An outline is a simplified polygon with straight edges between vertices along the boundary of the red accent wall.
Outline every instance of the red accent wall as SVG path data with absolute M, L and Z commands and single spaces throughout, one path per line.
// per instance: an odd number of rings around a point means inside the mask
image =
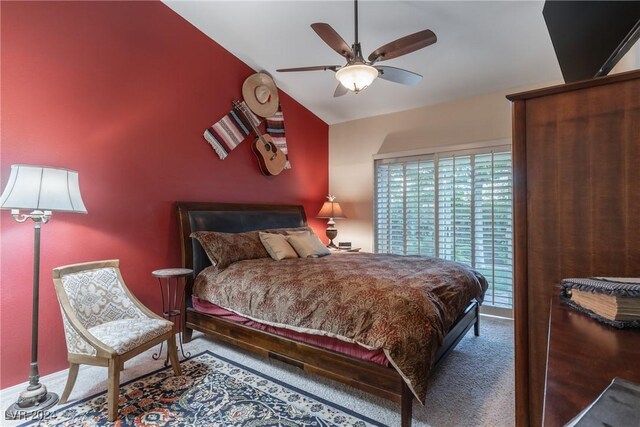
M 242 82 L 254 71 L 160 2 L 1 2 L 1 186 L 6 184 L 12 163 L 21 163 L 65 167 L 79 171 L 81 191 L 89 214 L 56 213 L 42 231 L 39 361 L 42 375 L 66 368 L 66 351 L 60 313 L 51 278 L 51 269 L 59 265 L 119 257 L 124 278 L 134 293 L 156 312 L 161 311 L 157 283 L 149 273 L 155 269 L 179 265 L 180 259 L 174 200 L 303 204 L 310 218 L 320 207 L 328 189 L 328 125 L 284 93 L 280 92 L 293 169 L 271 179 L 261 176 L 247 140 L 221 162 L 202 136 L 203 130 L 229 111 L 232 99 L 240 99 Z M 1 241 L 0 314 L 0 388 L 27 381 L 31 338 L 31 290 L 33 251 L 33 228 L 31 223 L 17 224 L 6 210 L 0 213 Z M 312 218 L 309 223 L 322 233 L 322 222 Z

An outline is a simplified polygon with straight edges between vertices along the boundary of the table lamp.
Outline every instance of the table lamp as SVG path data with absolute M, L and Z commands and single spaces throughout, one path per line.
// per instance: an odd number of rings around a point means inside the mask
M 33 287 L 31 360 L 28 388 L 20 393 L 18 400 L 7 409 L 5 415 L 5 419 L 27 418 L 41 413 L 58 402 L 58 396 L 54 393 L 48 392 L 45 386 L 39 382 L 39 375 L 37 358 L 38 342 L 39 275 L 40 265 L 40 233 L 41 225 L 49 221 L 53 211 L 87 213 L 80 193 L 78 173 L 69 169 L 26 165 L 12 165 L 9 179 L 0 199 L 0 209 L 11 209 L 11 214 L 16 221 L 21 223 L 31 219 L 35 229 L 34 244 Z M 20 214 L 20 208 L 32 211 L 27 214 Z
M 327 246 L 333 248 L 337 248 L 333 241 L 337 236 L 337 230 L 335 227 L 335 219 L 346 218 L 338 202 L 335 202 L 336 197 L 329 194 L 327 197 L 328 201 L 324 202 L 323 206 L 317 215 L 317 218 L 328 218 L 326 233 L 327 238 L 329 238 L 330 242 Z

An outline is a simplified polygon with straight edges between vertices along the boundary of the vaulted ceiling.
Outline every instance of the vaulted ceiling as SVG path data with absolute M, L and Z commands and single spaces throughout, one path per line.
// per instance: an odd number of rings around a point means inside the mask
M 271 73 L 278 86 L 325 121 L 330 124 L 490 93 L 495 91 L 561 79 L 561 74 L 542 15 L 543 1 L 359 1 L 359 37 L 365 57 L 376 48 L 402 36 L 424 29 L 431 29 L 438 37 L 437 43 L 424 49 L 383 63 L 417 72 L 425 77 L 420 84 L 411 88 L 379 79 L 358 95 L 350 93 L 340 98 L 332 97 L 337 83 L 333 72 L 277 73 L 278 68 L 331 64 L 344 65 L 344 60 L 321 40 L 309 26 L 315 22 L 327 22 L 350 44 L 354 41 L 353 1 L 164 1 L 167 5 L 199 29 L 256 70 Z

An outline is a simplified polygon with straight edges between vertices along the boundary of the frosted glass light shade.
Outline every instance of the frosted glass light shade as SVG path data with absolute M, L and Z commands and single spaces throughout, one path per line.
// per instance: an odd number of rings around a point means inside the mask
M 323 205 L 316 218 L 345 218 L 342 210 L 338 202 L 334 202 L 326 201 Z
M 363 64 L 352 64 L 344 67 L 338 70 L 335 75 L 337 80 L 346 88 L 357 93 L 370 85 L 378 76 L 378 70 L 371 66 Z
M 58 168 L 26 165 L 12 165 L 9 179 L 0 199 L 0 209 L 20 209 L 88 213 L 80 194 L 78 172 L 62 168 Z

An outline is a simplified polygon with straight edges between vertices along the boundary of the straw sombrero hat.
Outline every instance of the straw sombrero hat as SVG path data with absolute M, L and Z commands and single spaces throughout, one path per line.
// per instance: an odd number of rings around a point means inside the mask
M 265 73 L 256 73 L 247 78 L 244 82 L 242 88 L 242 92 L 244 100 L 253 113 L 262 117 L 271 117 L 277 112 L 279 104 L 279 99 L 277 87 L 271 76 Z

